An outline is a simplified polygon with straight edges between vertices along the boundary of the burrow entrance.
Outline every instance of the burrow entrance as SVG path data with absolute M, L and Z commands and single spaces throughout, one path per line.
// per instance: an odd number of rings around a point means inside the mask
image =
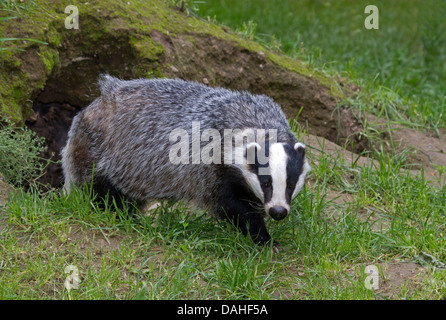
M 58 188 L 62 185 L 63 175 L 61 166 L 59 162 L 61 158 L 60 153 L 62 149 L 66 144 L 68 132 L 74 117 L 83 107 L 72 105 L 67 102 L 55 102 L 45 103 L 37 101 L 33 107 L 34 115 L 26 121 L 26 125 L 40 136 L 45 138 L 47 149 L 42 155 L 43 158 L 53 160 L 47 167 L 47 173 L 39 180 L 43 184 Z
M 135 78 L 142 76 L 135 70 L 141 70 L 141 65 L 151 67 L 146 61 L 139 61 L 129 41 L 128 35 L 107 35 L 104 31 L 104 36 L 87 45 L 90 40 L 87 35 L 81 34 L 71 35 L 71 33 L 65 34 L 66 38 L 63 46 L 59 52 L 60 66 L 54 70 L 46 82 L 43 90 L 36 94 L 34 101 L 32 114 L 25 122 L 29 129 L 35 132 L 40 136 L 45 138 L 47 149 L 41 157 L 52 160 L 47 169 L 47 173 L 38 181 L 43 184 L 56 188 L 63 187 L 63 174 L 60 162 L 62 149 L 66 143 L 69 129 L 73 119 L 76 114 L 91 103 L 100 93 L 97 85 L 97 81 L 100 74 L 107 73 L 125 79 Z M 99 22 L 93 20 L 97 25 L 99 30 Z

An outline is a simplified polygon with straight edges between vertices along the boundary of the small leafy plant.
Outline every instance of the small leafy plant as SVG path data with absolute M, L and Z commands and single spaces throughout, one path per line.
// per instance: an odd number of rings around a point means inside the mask
M 0 123 L 4 124 L 0 131 L 0 173 L 8 183 L 18 186 L 36 184 L 36 180 L 43 175 L 48 164 L 49 160 L 42 159 L 40 155 L 45 149 L 44 137 L 37 137 L 37 135 L 26 127 L 15 127 L 12 122 L 6 119 L 2 119 Z

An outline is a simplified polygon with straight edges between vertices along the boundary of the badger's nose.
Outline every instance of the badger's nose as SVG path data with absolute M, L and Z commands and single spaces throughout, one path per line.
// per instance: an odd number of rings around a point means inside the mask
M 287 216 L 288 212 L 284 207 L 280 206 L 275 206 L 271 208 L 270 207 L 269 214 L 274 220 L 281 220 Z

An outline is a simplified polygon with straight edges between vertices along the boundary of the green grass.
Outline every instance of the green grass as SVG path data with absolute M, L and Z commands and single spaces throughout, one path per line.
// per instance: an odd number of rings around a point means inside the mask
M 273 238 L 281 242 L 283 249 L 278 255 L 267 248 L 259 248 L 248 238 L 244 237 L 229 224 L 212 218 L 202 212 L 188 210 L 184 204 L 164 203 L 149 215 L 128 216 L 128 212 L 108 209 L 103 212 L 96 207 L 89 189 L 77 190 L 68 197 L 56 190 L 43 194 L 18 190 L 1 210 L 0 245 L 0 299 L 357 299 L 375 299 L 383 297 L 406 299 L 442 299 L 446 297 L 445 282 L 446 271 L 431 263 L 425 263 L 419 283 L 395 288 L 390 295 L 365 288 L 364 268 L 371 264 L 400 261 L 418 261 L 421 253 L 430 255 L 439 261 L 446 261 L 446 241 L 444 236 L 446 221 L 446 187 L 443 183 L 436 189 L 423 178 L 406 172 L 403 159 L 385 158 L 360 166 L 341 157 L 333 157 L 323 152 L 318 156 L 309 156 L 318 162 L 310 176 L 312 188 L 307 186 L 293 202 L 290 217 L 284 222 L 267 221 Z M 68 275 L 64 271 L 69 264 L 78 267 L 81 282 L 77 290 L 66 291 L 63 283 Z M 348 201 L 337 202 L 333 194 L 340 197 L 350 196 Z M 308 151 L 324 150 L 322 143 Z M 385 288 L 384 272 L 380 280 Z
M 344 74 L 362 88 L 368 89 L 363 91 L 361 102 L 367 101 L 367 111 L 380 112 L 376 105 L 383 105 L 390 109 L 394 109 L 412 122 L 419 124 L 446 127 L 446 98 L 444 89 L 446 84 L 446 1 L 442 0 L 419 1 L 415 0 L 373 1 L 326 0 L 322 1 L 304 0 L 241 1 L 233 0 L 209 0 L 200 3 L 198 13 L 203 17 L 209 17 L 236 30 L 245 35 L 270 45 L 274 48 L 281 47 L 284 53 L 303 60 L 312 66 L 328 72 L 332 69 Z M 365 17 L 364 10 L 368 4 L 375 4 L 379 10 L 379 30 L 367 30 L 364 26 Z
M 13 24 L 15 19 L 22 17 L 26 17 L 27 13 L 39 8 L 35 1 L 26 1 L 20 2 L 16 0 L 0 0 L 0 11 L 3 11 L 0 20 L 1 23 L 6 23 Z M 27 38 L 23 38 L 9 37 L 11 38 L 0 37 L 0 53 L 3 51 L 15 51 L 13 50 L 23 51 L 23 49 L 11 45 L 18 41 L 27 41 L 45 45 L 49 44 L 48 43 L 35 39 Z
M 129 216 L 128 210 L 98 209 L 90 189 L 75 190 L 68 198 L 57 189 L 42 193 L 32 188 L 27 191 L 19 188 L 0 209 L 0 299 L 303 299 L 446 299 L 446 237 L 446 187 L 444 180 L 445 167 L 438 167 L 437 179 L 429 182 L 422 172 L 410 171 L 404 153 L 387 155 L 378 150 L 370 152 L 368 162 L 328 153 L 324 141 L 307 147 L 313 170 L 306 186 L 292 203 L 290 216 L 283 222 L 267 221 L 269 232 L 284 248 L 277 254 L 269 248 L 260 248 L 227 223 L 214 219 L 203 212 L 190 210 L 182 203 L 165 202 L 151 213 Z M 344 103 L 361 111 L 372 111 L 388 120 L 420 127 L 428 122 L 435 127 L 443 124 L 441 97 L 443 51 L 428 50 L 419 46 L 422 39 L 439 30 L 438 10 L 427 7 L 418 15 L 433 18 L 409 22 L 419 2 L 406 5 L 402 2 L 377 2 L 381 12 L 379 32 L 361 30 L 364 3 L 339 1 L 293 2 L 262 1 L 263 7 L 251 2 L 219 1 L 213 8 L 218 20 L 237 28 L 245 36 L 260 40 L 272 47 L 282 46 L 284 51 L 328 73 L 340 70 L 363 87 L 358 96 Z M 404 282 L 397 285 L 391 284 L 399 274 L 386 272 L 385 264 L 416 263 L 418 279 L 406 273 Z M 380 289 L 367 290 L 365 268 L 377 264 L 380 271 Z M 79 289 L 66 290 L 64 283 L 69 274 L 64 270 L 71 265 L 76 266 L 80 277 Z M 427 31 L 419 27 L 429 22 L 435 25 Z M 207 12 L 212 12 L 208 1 L 199 8 L 209 7 Z M 194 1 L 178 1 L 186 6 Z M 17 142 L 10 149 L 19 148 Z M 367 132 L 374 140 L 373 132 Z M 438 109 L 432 108 L 438 102 Z

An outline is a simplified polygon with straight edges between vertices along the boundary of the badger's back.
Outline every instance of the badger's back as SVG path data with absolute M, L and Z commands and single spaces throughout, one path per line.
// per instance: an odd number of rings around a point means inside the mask
M 220 131 L 224 129 L 242 129 L 249 128 L 278 129 L 279 141 L 295 141 L 285 116 L 280 108 L 271 98 L 264 95 L 254 95 L 246 91 L 240 92 L 227 89 L 210 87 L 194 82 L 175 79 L 141 79 L 125 81 L 106 75 L 101 77 L 99 82 L 101 90 L 101 99 L 105 102 L 103 107 L 109 110 L 111 105 L 128 118 L 127 113 L 131 113 L 145 123 L 157 121 L 169 129 L 176 128 L 190 129 L 192 121 L 201 121 L 201 129 L 207 129 L 212 128 Z M 164 135 L 163 131 L 157 131 L 160 135 Z
M 192 121 L 199 121 L 201 131 L 208 129 L 216 129 L 222 134 L 224 129 L 277 129 L 278 141 L 292 143 L 296 141 L 280 108 L 269 97 L 219 88 L 212 88 L 193 82 L 168 79 L 144 79 L 124 81 L 108 76 L 103 76 L 100 80 L 101 96 L 76 116 L 69 134 L 69 140 L 62 153 L 62 163 L 66 179 L 65 184 L 68 189 L 70 183 L 79 185 L 92 179 L 91 173 L 94 165 L 94 179 L 104 179 L 130 198 L 141 200 L 147 200 L 155 198 L 171 198 L 191 200 L 203 205 L 214 201 L 219 193 L 222 165 L 190 164 L 172 164 L 169 158 L 169 149 L 175 142 L 169 141 L 169 135 L 176 127 L 184 130 L 192 137 Z

